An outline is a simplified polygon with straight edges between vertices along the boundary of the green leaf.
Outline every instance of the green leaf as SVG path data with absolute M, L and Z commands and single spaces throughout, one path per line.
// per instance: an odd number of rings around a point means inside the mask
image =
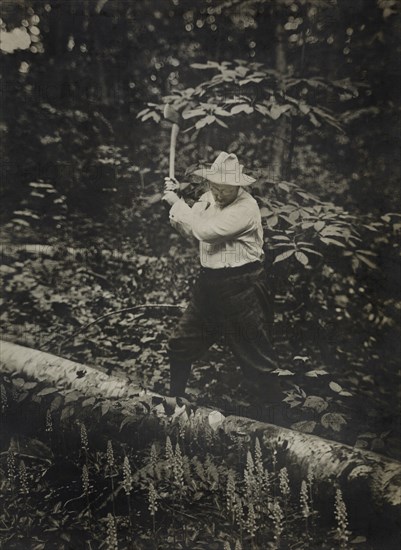
M 264 79 L 260 77 L 249 77 L 245 79 L 239 81 L 239 86 L 241 86 L 245 85 L 249 83 L 259 83 Z
M 275 243 L 273 244 L 273 248 L 276 250 L 284 248 L 290 248 L 294 249 L 294 243 L 292 242 L 286 243 L 288 242 L 278 242 L 280 243 Z
M 120 431 L 122 431 L 123 427 L 127 425 L 128 424 L 135 423 L 137 419 L 133 416 L 128 416 L 122 421 L 120 427 Z
M 85 399 L 82 403 L 82 407 L 86 407 L 94 404 L 96 400 L 94 397 L 89 397 L 91 398 Z
M 243 77 L 249 72 L 249 68 L 241 64 L 235 68 L 236 73 L 240 76 Z
M 296 374 L 289 370 L 279 368 L 271 372 L 272 374 L 276 374 L 279 376 L 291 376 Z
M 270 113 L 267 107 L 263 105 L 259 104 L 256 104 L 255 106 L 255 110 L 256 110 L 262 114 L 262 115 L 266 116 L 270 116 Z
M 309 116 L 309 119 L 315 127 L 321 127 L 321 123 L 319 121 L 311 111 L 308 116 Z
M 232 116 L 232 113 L 219 107 L 218 107 L 214 110 L 214 114 L 220 116 Z
M 292 429 L 305 433 L 312 433 L 314 430 L 317 424 L 315 421 L 301 421 L 291 425 L 291 429 Z
M 289 219 L 292 224 L 294 224 L 298 218 L 299 218 L 300 214 L 298 210 L 293 210 L 289 215 Z
M 49 407 L 49 410 L 52 412 L 56 411 L 62 405 L 63 401 L 63 397 L 59 396 L 55 397 L 51 403 Z
M 69 403 L 70 402 L 77 402 L 82 395 L 81 393 L 77 391 L 74 391 L 70 393 L 65 397 L 65 404 Z
M 357 537 L 351 540 L 350 543 L 353 544 L 358 544 L 365 543 L 367 540 L 365 536 L 357 536 Z
M 314 254 L 322 257 L 323 255 L 323 254 L 315 250 L 304 247 L 301 247 L 300 250 L 306 251 L 306 252 Z
M 293 249 L 288 251 L 287 251 L 278 255 L 275 259 L 273 263 L 273 264 L 286 260 L 290 257 L 295 253 L 295 250 Z
M 14 378 L 12 381 L 13 385 L 14 385 L 19 388 L 23 388 L 26 382 L 25 381 L 23 378 Z
M 277 215 L 273 215 L 273 216 L 268 217 L 266 222 L 269 227 L 272 228 L 276 226 L 278 224 L 279 220 L 278 216 Z
M 334 392 L 338 393 L 342 391 L 342 387 L 337 383 L 333 381 L 329 383 L 330 390 L 331 388 Z
M 60 391 L 56 388 L 45 388 L 39 392 L 38 393 L 37 395 L 40 396 L 44 396 Z
M 305 373 L 305 376 L 312 377 L 316 377 L 320 375 L 326 375 L 329 373 L 323 369 L 315 369 Z
M 272 237 L 272 239 L 279 240 L 290 241 L 289 237 L 288 237 L 284 235 L 276 235 Z
M 205 110 L 201 109 L 193 109 L 195 110 L 190 110 L 182 112 L 182 116 L 184 119 L 188 119 L 197 116 L 201 116 L 206 114 Z
M 291 106 L 287 104 L 285 105 L 278 105 L 274 104 L 270 109 L 269 113 L 270 117 L 274 120 L 276 120 L 283 114 L 291 108 Z
M 307 256 L 302 252 L 300 251 L 296 251 L 295 254 L 296 259 L 304 266 L 309 264 L 309 260 Z
M 200 129 L 205 126 L 208 125 L 209 125 L 216 120 L 216 117 L 212 115 L 207 115 L 207 116 L 201 119 L 196 122 L 195 127 L 196 129 Z
M 219 63 L 210 61 L 207 61 L 207 64 L 197 63 L 193 63 L 189 66 L 195 69 L 202 69 L 200 70 L 215 68 L 220 68 Z
M 225 128 L 228 128 L 228 125 L 224 122 L 218 118 L 215 119 L 216 123 Z
M 314 223 L 315 222 L 304 222 L 301 224 L 301 228 L 304 229 L 308 229 L 312 227 L 313 227 Z
M 327 409 L 328 407 L 328 403 L 322 397 L 316 396 L 308 396 L 303 404 L 304 407 L 313 409 L 319 413 L 320 413 Z
M 303 198 L 309 201 L 310 200 L 312 199 L 312 195 L 309 194 L 305 192 L 297 190 L 296 193 Z
M 38 188 L 51 189 L 53 186 L 51 184 L 41 183 L 32 182 L 28 184 L 30 185 L 29 186 L 33 188 Z
M 330 238 L 321 237 L 320 239 L 323 243 L 328 245 L 331 244 L 344 248 L 346 248 L 346 245 L 343 243 L 334 239 Z
M 373 269 L 377 269 L 377 265 L 368 258 L 362 254 L 356 253 L 357 258 L 364 263 L 369 267 Z
M 67 419 L 73 415 L 74 413 L 74 409 L 71 405 L 64 408 L 63 408 L 60 419 L 62 421 Z
M 20 225 L 24 225 L 25 227 L 29 227 L 30 225 L 30 223 L 25 220 L 22 220 L 18 218 L 14 218 L 13 221 L 13 223 L 18 223 Z
M 272 215 L 272 211 L 268 208 L 264 206 L 260 208 L 260 213 L 262 218 L 267 217 Z
M 299 406 L 299 405 L 303 402 L 296 399 L 292 396 L 287 396 L 287 397 L 283 399 L 283 401 L 289 403 L 291 407 Z
M 156 113 L 154 111 L 150 111 L 150 112 L 143 116 L 141 120 L 144 122 L 149 119 L 151 118 L 156 122 L 158 122 L 160 120 L 160 116 Z
M 300 102 L 299 105 L 299 110 L 304 114 L 309 114 L 309 113 L 311 109 L 309 106 L 302 102 Z
M 29 210 L 25 210 L 21 211 L 22 210 L 16 210 L 15 212 L 14 210 L 14 215 L 18 215 L 32 218 L 39 221 L 40 217 Z
M 241 112 L 246 112 L 244 113 L 250 114 L 254 111 L 253 106 L 252 108 L 249 104 L 243 103 L 241 104 L 236 105 L 231 109 L 231 113 L 232 115 L 237 114 Z
M 283 191 L 289 192 L 290 190 L 289 185 L 284 182 L 280 182 L 278 185 L 279 188 L 285 190 Z
M 209 413 L 208 418 L 208 422 L 210 427 L 215 431 L 217 430 L 220 425 L 224 422 L 225 418 L 225 417 L 221 412 L 217 411 L 213 411 Z
M 327 413 L 322 416 L 321 420 L 321 424 L 326 428 L 330 428 L 335 431 L 338 432 L 340 431 L 342 426 L 346 424 L 347 424 L 347 422 L 343 415 L 342 415 L 338 413 Z
M 326 237 L 335 236 L 340 236 L 340 237 L 344 235 L 344 229 L 334 225 L 329 225 L 324 228 L 321 232 L 322 236 Z
M 316 231 L 319 232 L 326 226 L 325 222 L 320 220 L 320 221 L 315 222 L 313 226 Z
M 149 108 L 146 108 L 142 110 L 138 113 L 137 112 L 136 118 L 140 118 L 141 117 L 147 113 L 149 112 Z
M 29 395 L 29 392 L 22 392 L 18 397 L 17 402 L 19 403 L 26 399 Z

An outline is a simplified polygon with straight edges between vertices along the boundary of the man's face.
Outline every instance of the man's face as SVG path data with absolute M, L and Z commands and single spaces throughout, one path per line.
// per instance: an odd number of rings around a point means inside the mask
M 227 206 L 233 202 L 237 196 L 239 188 L 238 186 L 226 185 L 209 182 L 209 187 L 215 200 L 217 204 L 220 208 Z

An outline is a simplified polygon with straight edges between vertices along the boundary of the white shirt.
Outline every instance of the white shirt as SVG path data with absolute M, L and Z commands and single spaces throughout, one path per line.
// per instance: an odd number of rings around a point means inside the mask
M 216 204 L 211 191 L 205 192 L 191 208 L 182 198 L 170 208 L 170 224 L 183 235 L 191 238 L 195 237 L 199 242 L 200 262 L 203 267 L 214 269 L 228 267 L 236 267 L 259 260 L 263 260 L 263 233 L 260 210 L 256 201 L 250 194 L 241 187 L 235 200 L 230 204 L 222 208 Z

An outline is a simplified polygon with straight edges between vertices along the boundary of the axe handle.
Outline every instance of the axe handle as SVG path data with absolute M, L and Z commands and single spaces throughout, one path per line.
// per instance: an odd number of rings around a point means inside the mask
M 179 131 L 179 127 L 175 122 L 172 126 L 170 143 L 169 164 L 169 175 L 170 179 L 175 177 L 175 158 L 176 144 L 177 136 Z

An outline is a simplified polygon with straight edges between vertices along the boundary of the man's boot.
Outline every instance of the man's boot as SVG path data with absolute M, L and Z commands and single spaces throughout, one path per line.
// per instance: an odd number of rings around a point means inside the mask
M 184 396 L 186 387 L 191 370 L 191 363 L 182 361 L 170 360 L 170 396 L 173 397 Z

